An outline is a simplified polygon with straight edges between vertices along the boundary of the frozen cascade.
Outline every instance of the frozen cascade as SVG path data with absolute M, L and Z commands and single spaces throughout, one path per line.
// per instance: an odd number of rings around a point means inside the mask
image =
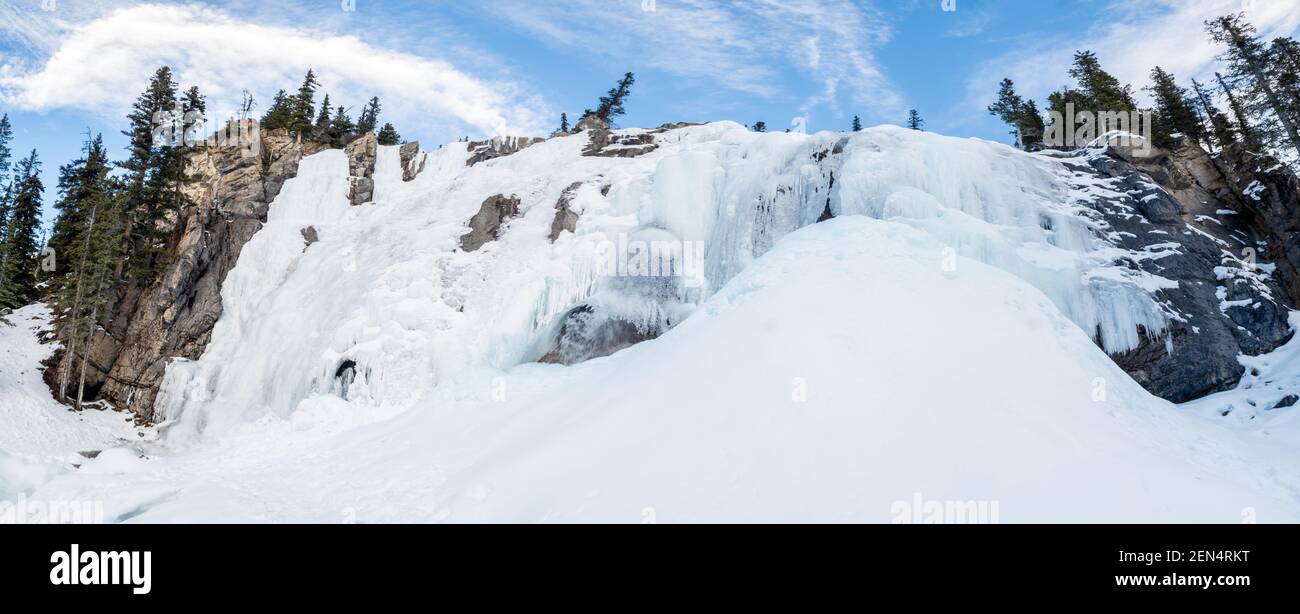
M 379 147 L 374 204 L 347 206 L 348 162 L 341 151 L 328 151 L 308 157 L 270 208 L 268 223 L 245 248 L 222 290 L 224 312 L 201 359 L 170 364 L 159 402 L 172 442 L 183 442 L 269 415 L 286 419 L 314 399 L 340 395 L 333 377 L 347 360 L 356 364 L 345 403 L 328 407 L 374 420 L 414 406 L 437 386 L 457 381 L 467 395 L 489 395 L 492 374 L 541 357 L 561 318 L 584 304 L 639 327 L 672 327 L 785 235 L 817 221 L 824 211 L 893 220 L 924 231 L 948 248 L 934 252 L 933 267 L 947 267 L 955 254 L 1004 269 L 1042 289 L 1068 317 L 1114 353 L 1139 344 L 1139 327 L 1158 337 L 1169 317 L 1150 291 L 1168 280 L 1114 267 L 1117 258 L 1100 221 L 1083 205 L 1094 186 L 1076 184 L 1062 162 L 989 142 L 883 127 L 853 133 L 759 134 L 730 121 L 656 133 L 658 150 L 635 158 L 583 157 L 586 135 L 553 138 L 508 156 L 466 167 L 467 147 L 457 142 L 426 153 L 424 171 L 404 182 L 397 147 Z M 640 240 L 703 243 L 703 280 L 610 277 L 602 265 L 611 247 Z M 519 216 L 507 222 L 498 239 L 469 254 L 458 249 L 459 237 L 485 200 L 498 194 L 521 199 Z M 576 232 L 547 239 L 558 201 L 572 184 L 580 184 L 568 205 L 579 217 Z M 300 230 L 311 224 L 321 239 L 305 250 Z

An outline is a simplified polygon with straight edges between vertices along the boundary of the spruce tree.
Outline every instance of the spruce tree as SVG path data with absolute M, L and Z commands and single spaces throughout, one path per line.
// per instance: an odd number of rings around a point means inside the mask
M 378 133 L 377 142 L 379 145 L 392 146 L 400 144 L 400 137 L 391 123 L 385 123 Z
M 373 97 L 363 109 L 357 122 L 356 131 L 358 134 L 373 133 L 376 127 L 381 107 L 378 97 Z
M 90 209 L 85 203 L 98 203 L 106 197 L 110 164 L 101 136 L 86 139 L 81 157 L 60 168 L 58 187 L 60 196 L 54 205 L 58 213 L 48 246 L 56 251 L 58 263 L 57 274 L 66 273 L 70 262 L 68 257 L 78 245 L 78 237 L 86 223 Z
M 100 136 L 88 139 L 83 149 L 83 156 L 60 169 L 59 189 L 62 196 L 56 205 L 60 213 L 49 245 L 57 250 L 58 266 L 49 288 L 48 299 L 55 312 L 54 329 L 66 349 L 59 387 L 59 395 L 66 399 L 73 358 L 79 349 L 84 353 L 96 324 L 92 316 L 100 305 L 107 301 L 110 282 L 106 272 L 112 268 L 117 236 L 114 223 L 113 192 L 106 153 Z
M 1246 107 L 1235 92 L 1234 88 L 1224 77 L 1221 73 L 1216 72 L 1215 77 L 1229 102 L 1229 106 L 1237 122 L 1237 131 L 1241 136 L 1243 143 L 1250 149 L 1256 151 L 1262 149 L 1264 140 L 1260 132 L 1252 122 Z
M 907 122 L 908 127 L 913 130 L 920 131 L 925 122 L 920 116 L 918 111 L 912 108 L 909 112 L 909 116 Z
M 625 114 L 624 104 L 635 81 L 635 75 L 629 71 L 618 83 L 615 88 L 611 89 L 606 96 L 600 97 L 598 106 L 594 114 L 608 126 L 613 127 L 615 119 Z
M 328 133 L 331 121 L 330 113 L 332 109 L 330 105 L 330 96 L 326 94 L 322 102 L 320 110 L 315 120 L 313 127 L 313 132 L 317 135 L 325 135 Z
M 289 107 L 290 111 L 287 126 L 291 132 L 304 133 L 311 129 L 315 113 L 314 95 L 319 87 L 319 83 L 313 71 L 309 69 L 297 93 L 290 102 Z
M 262 128 L 267 130 L 282 129 L 289 128 L 291 111 L 289 107 L 290 101 L 285 90 L 279 90 L 274 97 L 271 105 L 263 116 L 260 123 Z
M 0 255 L 0 286 L 4 287 L 5 304 L 0 307 L 13 309 L 27 304 L 36 298 L 36 268 L 41 245 L 39 234 L 44 186 L 39 176 L 41 165 L 37 153 L 34 149 L 29 156 L 18 163 L 14 177 L 4 240 L 4 253 Z
M 184 122 L 183 128 L 186 145 L 194 145 L 202 140 L 200 130 L 206 114 L 206 100 L 197 86 L 191 86 L 182 97 L 182 110 Z
M 861 121 L 859 116 L 855 115 L 852 120 L 851 128 L 853 132 L 859 132 L 862 130 L 862 126 Z
M 1225 16 L 1206 22 L 1206 29 L 1214 41 L 1226 45 L 1227 51 L 1221 58 L 1230 66 L 1232 79 L 1245 84 L 1248 92 L 1257 100 L 1256 109 L 1271 111 L 1272 116 L 1281 126 L 1284 137 L 1269 139 L 1266 131 L 1264 135 L 1269 142 L 1264 144 L 1279 147 L 1289 146 L 1300 154 L 1300 121 L 1293 117 L 1286 103 L 1269 74 L 1272 64 L 1269 49 L 1257 38 L 1255 27 L 1245 20 L 1244 13 Z
M 1215 106 L 1204 86 L 1196 80 L 1192 78 L 1193 91 L 1201 105 L 1202 114 L 1209 123 L 1213 138 L 1214 145 L 1221 149 L 1237 142 L 1238 136 L 1227 116 Z
M 347 114 L 345 107 L 338 106 L 330 124 L 329 134 L 331 139 L 337 142 L 341 140 L 347 135 L 356 132 L 356 126 Z
M 570 131 L 570 127 L 569 120 L 566 113 L 562 113 L 561 118 L 559 132 L 562 134 L 566 134 Z
M 1158 147 L 1169 149 L 1174 146 L 1173 133 L 1183 134 L 1194 142 L 1200 143 L 1206 141 L 1206 134 L 1200 119 L 1196 113 L 1187 91 L 1178 85 L 1174 76 L 1156 66 L 1151 73 L 1152 86 L 1148 88 L 1155 101 L 1153 135 L 1154 144 Z
M 1286 111 L 1295 121 L 1300 122 L 1300 43 L 1290 38 L 1279 38 L 1274 40 L 1271 50 L 1271 57 L 1272 77 L 1277 85 L 1282 105 Z
M 164 223 L 186 204 L 181 188 L 189 179 L 185 176 L 186 149 L 166 140 L 155 140 L 151 130 L 153 119 L 157 113 L 174 110 L 176 106 L 176 87 L 169 68 L 163 67 L 156 71 L 147 89 L 136 100 L 128 117 L 131 128 L 123 134 L 129 138 L 128 158 L 117 165 L 123 172 L 124 187 L 119 206 L 121 218 L 120 258 L 112 276 L 115 280 L 127 277 L 139 278 L 151 274 L 158 265 L 169 233 Z
M 998 99 L 986 109 L 990 114 L 998 117 L 1012 128 L 1011 134 L 1016 137 L 1016 144 L 1027 150 L 1036 149 L 1041 143 L 1044 131 L 1044 123 L 1035 102 L 1031 100 L 1027 102 L 1015 92 L 1014 81 L 1004 78 L 1000 84 Z
M 1103 69 L 1096 55 L 1090 51 L 1081 51 L 1075 53 L 1074 64 L 1068 73 L 1076 80 L 1082 106 L 1075 109 L 1079 111 L 1089 111 L 1095 114 L 1106 112 L 1113 113 L 1129 113 L 1137 110 L 1131 87 L 1120 83 L 1118 79 Z

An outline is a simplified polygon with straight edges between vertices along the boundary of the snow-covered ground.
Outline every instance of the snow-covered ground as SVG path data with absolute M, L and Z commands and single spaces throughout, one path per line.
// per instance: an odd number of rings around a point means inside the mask
M 31 491 L 44 482 L 86 460 L 79 452 L 94 452 L 123 445 L 139 439 L 144 430 L 135 428 L 129 414 L 92 410 L 72 412 L 55 402 L 42 378 L 40 363 L 54 353 L 55 346 L 40 343 L 39 334 L 49 329 L 50 311 L 43 305 L 34 305 L 18 310 L 7 317 L 15 326 L 0 326 L 0 501 L 10 501 Z
M 101 501 L 109 521 L 518 522 L 889 521 L 916 517 L 914 506 L 980 504 L 997 521 L 1300 522 L 1300 438 L 1287 418 L 1240 427 L 1213 412 L 1181 409 L 1145 393 L 1082 332 L 1100 327 L 1122 348 L 1139 323 L 1158 331 L 1161 313 L 1144 288 L 1157 280 L 1100 275 L 1112 260 L 1087 218 L 1076 215 L 1078 188 L 1062 163 L 993 144 L 881 127 L 853 135 L 760 135 L 723 123 L 666 132 L 656 151 L 634 159 L 583 158 L 584 136 L 560 138 L 466 169 L 463 143 L 431 151 L 418 178 L 402 183 L 396 148 L 380 148 L 375 203 L 351 208 L 345 199 L 347 160 L 336 150 L 307 158 L 271 208 L 267 226 L 248 244 L 223 288 L 224 313 L 203 358 L 170 366 L 162 395 L 160 441 L 132 443 L 30 482 L 31 498 Z M 661 337 L 572 367 L 537 363 L 568 313 L 586 304 L 598 314 L 665 331 Z M 601 249 L 637 238 L 705 245 L 702 278 L 602 275 Z M 521 215 L 478 252 L 458 250 L 460 234 L 487 197 L 517 195 Z M 548 240 L 557 201 L 572 185 L 570 207 L 580 215 L 576 230 Z M 300 230 L 315 226 L 321 241 L 306 247 Z M 828 205 L 840 218 L 813 225 Z M 334 377 L 352 363 L 356 379 Z

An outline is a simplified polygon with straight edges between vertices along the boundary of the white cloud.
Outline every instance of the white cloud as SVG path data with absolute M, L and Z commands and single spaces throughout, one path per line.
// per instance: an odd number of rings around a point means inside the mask
M 1216 57 L 1224 50 L 1205 35 L 1203 22 L 1218 16 L 1243 11 L 1266 39 L 1293 34 L 1300 25 L 1300 0 L 1114 0 L 1108 5 L 1098 4 L 1097 20 L 1073 39 L 1057 35 L 1039 37 L 1036 41 L 1017 41 L 1015 50 L 983 63 L 967 82 L 967 106 L 981 109 L 993 100 L 1001 77 L 1013 78 L 1021 94 L 1040 100 L 1071 81 L 1067 74 L 1075 50 L 1092 50 L 1097 54 L 1103 66 L 1123 82 L 1132 85 L 1145 100 L 1141 89 L 1149 84 L 1149 73 L 1156 64 L 1172 73 L 1183 83 L 1194 77 L 1202 80 L 1212 75 L 1218 64 Z
M 264 105 L 275 90 L 296 88 L 307 68 L 313 68 L 320 77 L 323 91 L 357 110 L 370 96 L 379 96 L 384 105 L 383 119 L 392 120 L 401 129 L 444 135 L 465 132 L 484 134 L 537 133 L 545 129 L 539 102 L 512 83 L 486 81 L 463 72 L 446 61 L 378 47 L 354 37 L 249 22 L 204 6 L 147 4 L 113 10 L 73 26 L 42 30 L 30 36 L 36 47 L 50 46 L 48 58 L 39 68 L 9 56 L 0 67 L 0 100 L 26 110 L 43 111 L 65 107 L 120 117 L 159 65 L 172 65 L 182 86 L 198 85 L 209 98 L 211 110 L 224 115 L 238 104 L 243 88 L 257 93 Z M 0 32 L 17 29 L 12 25 L 0 25 Z
M 792 90 L 820 92 L 804 102 L 802 113 L 822 104 L 837 108 L 841 94 L 849 96 L 847 102 L 881 116 L 895 116 L 903 104 L 875 60 L 874 50 L 889 40 L 890 30 L 882 17 L 863 3 L 850 0 L 746 0 L 727 4 L 710 0 L 567 0 L 563 2 L 538 2 L 531 0 L 499 0 L 483 7 L 509 24 L 551 44 L 582 49 L 594 56 L 605 57 L 627 66 L 648 68 L 718 86 L 730 91 L 775 100 Z M 792 76 L 812 83 L 791 83 Z

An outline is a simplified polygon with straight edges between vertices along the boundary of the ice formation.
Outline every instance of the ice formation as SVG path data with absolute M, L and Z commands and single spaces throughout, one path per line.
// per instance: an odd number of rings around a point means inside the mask
M 724 122 L 669 130 L 656 134 L 657 150 L 632 158 L 582 156 L 586 134 L 551 139 L 511 155 L 468 166 L 466 146 L 459 142 L 425 153 L 424 171 L 407 183 L 395 146 L 379 148 L 374 202 L 350 208 L 345 197 L 348 165 L 341 151 L 312 155 L 271 206 L 267 225 L 245 248 L 223 291 L 224 313 L 202 358 L 170 365 L 159 403 L 172 441 L 183 441 L 267 415 L 287 417 L 308 400 L 333 395 L 382 417 L 415 405 L 430 387 L 452 382 L 467 369 L 506 369 L 544 357 L 566 316 L 581 308 L 653 336 L 678 324 L 709 296 L 790 232 L 831 216 L 860 215 L 903 223 L 928 233 L 942 247 L 930 255 L 933 267 L 955 267 L 958 255 L 998 267 L 1037 286 L 1076 324 L 1113 353 L 1137 346 L 1140 327 L 1153 336 L 1164 330 L 1167 316 L 1151 293 L 1163 280 L 1118 266 L 1104 224 L 1083 203 L 1108 188 L 1056 159 L 1020 152 L 996 143 L 883 127 L 855 133 L 761 134 Z M 520 198 L 520 216 L 507 221 L 500 238 L 469 254 L 458 249 L 458 238 L 485 199 L 498 195 Z M 652 244 L 679 247 L 659 276 L 610 274 L 610 253 L 623 262 Z M 568 207 L 579 217 L 575 231 L 548 240 L 558 200 L 573 185 Z M 687 275 L 683 254 L 698 247 L 704 258 L 697 275 Z M 316 227 L 321 239 L 306 249 L 300 233 L 307 226 Z

